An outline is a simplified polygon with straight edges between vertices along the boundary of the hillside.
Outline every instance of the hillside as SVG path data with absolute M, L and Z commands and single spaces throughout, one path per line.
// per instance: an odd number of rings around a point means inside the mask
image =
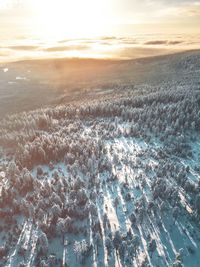
M 80 99 L 97 99 L 103 95 L 109 95 L 124 86 L 128 86 L 149 84 L 153 84 L 157 85 L 164 82 L 173 81 L 174 84 L 183 83 L 188 79 L 194 81 L 198 80 L 199 72 L 200 68 L 199 63 L 200 54 L 199 50 L 195 50 L 171 55 L 132 60 L 112 60 L 90 59 L 58 59 L 22 61 L 13 63 L 4 64 L 0 64 L 0 117 L 17 112 L 31 110 L 49 105 L 60 104 L 68 102 L 76 101 Z
M 15 77 L 21 77 L 13 87 L 1 91 L 0 154 L 0 266 L 9 267 L 61 266 L 136 267 L 200 267 L 200 163 L 200 51 L 191 51 L 173 55 L 130 61 L 68 60 L 19 62 L 3 67 L 9 70 L 1 74 L 1 86 Z M 14 108 L 9 115 L 10 107 Z

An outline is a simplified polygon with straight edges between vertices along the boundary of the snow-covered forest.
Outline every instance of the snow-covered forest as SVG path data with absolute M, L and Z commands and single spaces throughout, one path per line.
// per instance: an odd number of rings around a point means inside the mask
M 189 61 L 181 65 L 182 73 L 181 79 L 175 78 L 154 84 L 127 85 L 113 90 L 112 96 L 80 101 L 69 104 L 64 104 L 6 116 L 0 122 L 0 266 L 11 267 L 47 267 L 67 266 L 126 267 L 132 266 L 145 267 L 196 267 L 200 266 L 200 137 L 200 88 L 199 67 L 193 68 Z

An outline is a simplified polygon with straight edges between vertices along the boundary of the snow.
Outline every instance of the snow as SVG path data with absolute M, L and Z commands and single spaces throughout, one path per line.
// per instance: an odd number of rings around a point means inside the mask
M 54 166 L 52 170 L 48 165 L 40 165 L 41 169 L 42 167 L 43 173 L 41 176 L 41 179 L 44 181 L 47 177 L 47 179 L 51 179 L 56 170 L 61 176 L 67 177 L 68 176 L 67 167 L 65 163 L 61 162 L 57 164 L 54 164 Z M 37 167 L 36 168 L 35 166 L 31 172 L 32 174 L 36 179 L 37 175 Z
M 183 248 L 187 255 L 185 263 L 190 262 L 191 266 L 198 267 L 199 263 L 198 256 L 200 252 L 196 249 L 200 246 L 200 235 L 191 236 L 191 232 L 187 229 L 188 223 L 186 215 L 183 215 L 181 220 L 175 222 L 171 215 L 167 212 L 164 216 L 158 213 L 158 218 L 150 214 L 145 217 L 143 224 L 139 224 L 138 228 L 132 227 L 129 217 L 136 204 L 136 201 L 144 194 L 148 202 L 151 198 L 151 194 L 149 188 L 152 182 L 153 174 L 147 176 L 144 172 L 143 164 L 136 168 L 128 163 L 130 158 L 133 163 L 139 156 L 137 155 L 143 155 L 147 148 L 153 152 L 158 146 L 158 144 L 147 145 L 146 143 L 136 139 L 118 138 L 112 141 L 107 141 L 108 150 L 112 144 L 112 155 L 108 154 L 112 162 L 113 156 L 117 152 L 120 163 L 120 167 L 112 167 L 113 175 L 117 175 L 118 179 L 112 183 L 106 183 L 101 192 L 99 199 L 96 203 L 101 224 L 102 226 L 102 216 L 106 211 L 111 227 L 111 233 L 115 233 L 119 229 L 121 233 L 126 234 L 129 229 L 135 234 L 139 235 L 141 243 L 136 257 L 133 261 L 136 266 L 139 266 L 144 260 L 146 256 L 151 267 L 155 267 L 158 263 L 160 267 L 170 266 L 179 250 Z M 25 252 L 25 262 L 26 266 L 30 267 L 34 266 L 34 261 L 36 253 L 37 241 L 39 233 L 38 228 L 34 226 L 32 221 L 24 221 L 21 233 L 15 246 L 11 251 L 8 262 L 5 267 L 14 267 L 18 265 L 22 258 L 18 253 L 22 247 Z M 83 237 L 78 237 L 72 234 L 65 234 L 65 246 L 62 242 L 62 238 L 57 237 L 51 241 L 49 248 L 49 252 L 55 254 L 57 258 L 61 258 L 63 263 L 66 262 L 70 263 L 74 266 L 81 266 L 74 256 L 73 250 L 75 242 L 83 241 Z M 97 262 L 101 262 L 102 266 L 125 266 L 115 254 L 109 264 L 107 262 L 108 257 L 105 246 L 105 235 L 103 235 L 103 246 L 100 250 L 101 254 L 97 255 L 94 247 L 91 259 L 86 266 L 99 266 Z M 65 163 L 61 162 L 54 165 L 53 171 L 48 165 L 41 165 L 45 177 L 51 179 L 55 169 L 62 176 L 68 177 L 67 167 Z M 126 176 L 129 185 L 129 189 L 133 196 L 133 200 L 130 203 L 124 200 L 124 196 L 121 191 L 122 185 L 126 180 Z M 157 250 L 151 258 L 149 254 L 147 240 L 148 235 L 155 239 L 157 244 Z M 188 203 L 184 192 L 180 190 L 179 194 L 181 202 L 188 214 L 192 214 L 192 209 Z M 91 230 L 92 221 L 90 216 L 88 226 L 90 230 L 89 241 L 93 244 L 93 238 Z M 109 178 L 110 174 L 104 171 L 100 176 L 100 180 L 105 181 Z M 137 177 L 141 175 L 146 182 L 146 187 L 141 189 L 140 181 Z M 188 246 L 196 248 L 195 257 L 187 252 Z M 148 158 L 148 161 L 151 166 L 155 166 L 159 163 L 153 158 Z M 193 231 L 198 232 L 194 223 L 190 222 L 190 227 L 192 227 Z M 37 173 L 36 166 L 31 172 L 36 179 Z M 115 207 L 115 200 L 116 196 L 119 200 L 119 204 Z M 5 179 L 5 173 L 1 171 L 1 176 Z M 158 219 L 162 226 L 158 228 Z M 147 161 L 144 157 L 143 163 Z M 169 183 L 174 181 L 169 180 Z
M 27 80 L 27 78 L 25 77 L 18 76 L 17 75 L 16 80 Z
M 5 178 L 5 174 L 6 175 L 4 171 L 1 171 L 0 174 L 0 179 L 1 179 Z
M 86 262 L 86 266 L 90 267 L 95 266 L 99 267 L 104 266 L 120 266 L 124 267 L 135 266 L 140 266 L 147 259 L 150 266 L 168 267 L 173 263 L 177 254 L 182 248 L 184 252 L 184 257 L 183 261 L 185 267 L 200 267 L 200 235 L 198 226 L 191 218 L 194 212 L 189 200 L 189 196 L 183 188 L 178 185 L 174 177 L 167 171 L 163 174 L 159 178 L 166 182 L 167 186 L 173 186 L 174 189 L 178 189 L 178 195 L 180 199 L 179 214 L 177 219 L 173 218 L 172 212 L 174 208 L 173 204 L 166 200 L 167 210 L 164 212 L 160 210 L 161 202 L 160 198 L 154 199 L 152 193 L 152 185 L 157 176 L 156 170 L 164 164 L 158 157 L 158 150 L 163 148 L 163 144 L 155 138 L 148 143 L 140 138 L 122 137 L 111 139 L 106 139 L 105 144 L 107 151 L 106 158 L 112 165 L 111 171 L 103 171 L 94 177 L 100 180 L 100 184 L 99 188 L 95 187 L 97 197 L 94 202 L 97 208 L 98 216 L 102 231 L 101 244 L 98 248 L 93 246 L 91 252 Z M 93 221 L 92 215 L 89 213 L 89 219 L 75 220 L 74 225 L 81 227 L 85 226 L 88 231 L 87 236 L 82 233 L 76 234 L 70 233 L 66 233 L 62 236 L 57 235 L 49 240 L 49 255 L 54 255 L 63 262 L 77 267 L 82 266 L 81 261 L 80 250 L 84 248 L 86 241 L 89 244 L 94 244 L 94 234 L 92 229 Z M 23 225 L 21 232 L 15 245 L 11 247 L 5 267 L 12 267 L 19 266 L 20 261 L 24 261 L 26 266 L 30 267 L 34 267 L 34 263 L 37 253 L 37 242 L 41 231 L 38 224 L 29 219 L 21 218 L 21 222 L 17 223 Z M 110 256 L 105 245 L 105 240 L 109 233 L 113 239 L 116 231 L 120 231 L 121 235 L 126 238 L 127 233 L 129 229 L 133 236 L 139 236 L 139 246 L 130 264 L 121 259 L 117 252 L 113 249 Z M 43 171 L 42 175 L 37 175 L 37 165 L 31 171 L 34 179 L 38 179 L 43 186 L 45 181 L 51 182 L 51 181 L 56 170 L 60 177 L 68 180 L 72 175 L 66 163 L 61 161 L 57 163 L 53 163 L 53 169 L 48 165 L 40 165 Z M 199 142 L 194 142 L 192 146 L 194 157 L 190 159 L 184 159 L 176 157 L 173 158 L 174 163 L 182 164 L 181 166 L 189 166 L 190 170 L 187 177 L 196 185 L 199 178 L 198 171 L 195 170 L 199 155 Z M 156 240 L 156 250 L 151 254 L 148 247 L 150 238 Z M 81 137 L 86 138 L 92 134 L 92 129 L 87 126 Z M 4 171 L 0 171 L 0 177 L 5 182 L 3 186 L 8 187 L 8 181 Z M 79 168 L 76 172 L 82 179 L 87 181 L 88 177 Z M 137 215 L 137 224 L 131 224 L 130 217 L 133 212 Z M 107 214 L 108 222 L 109 226 L 104 227 L 104 214 Z M 156 210 L 147 207 L 150 202 L 156 205 Z M 49 218 L 45 212 L 43 221 L 47 225 Z M 144 208 L 145 212 L 144 216 L 139 213 L 141 206 Z M 20 249 L 24 249 L 24 257 L 19 255 Z M 130 192 L 130 199 L 126 201 L 126 195 Z M 91 189 L 87 187 L 87 194 L 91 193 Z M 191 248 L 195 250 L 195 254 L 190 253 Z M 0 244 L 3 244 L 2 239 L 2 235 L 0 235 Z M 145 169 L 148 164 L 149 170 Z

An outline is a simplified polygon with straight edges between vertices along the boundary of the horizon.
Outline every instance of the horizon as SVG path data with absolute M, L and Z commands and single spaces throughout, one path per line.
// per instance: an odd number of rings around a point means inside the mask
M 0 25 L 2 30 L 0 34 L 1 45 L 0 50 L 0 61 L 5 62 L 29 59 L 50 58 L 80 58 L 131 59 L 150 56 L 167 54 L 200 48 L 200 5 L 200 1 L 167 1 L 147 0 L 142 3 L 136 0 L 132 1 L 128 0 L 124 1 L 119 0 L 101 1 L 93 1 L 87 0 L 83 2 L 79 0 L 74 1 L 54 0 L 49 1 L 17 0 L 0 0 Z

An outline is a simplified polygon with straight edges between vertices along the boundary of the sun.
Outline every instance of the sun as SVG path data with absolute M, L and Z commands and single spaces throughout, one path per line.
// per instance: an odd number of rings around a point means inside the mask
M 35 29 L 39 33 L 44 37 L 49 38 L 53 38 L 72 37 L 77 38 L 100 36 L 104 29 L 104 20 L 105 16 L 104 11 L 104 1 L 92 0 L 41 0 L 32 0 L 31 4 L 33 12 L 33 22 Z

